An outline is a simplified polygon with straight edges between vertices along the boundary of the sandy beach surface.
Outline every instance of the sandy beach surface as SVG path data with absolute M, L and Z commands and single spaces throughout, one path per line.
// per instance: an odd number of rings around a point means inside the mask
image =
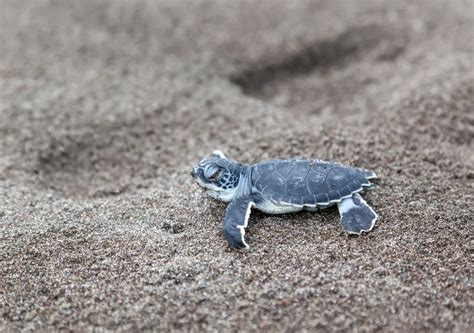
M 474 196 L 474 5 L 473 1 L 267 1 L 29 1 L 1 0 L 0 9 L 0 331 L 183 331 L 244 332 L 347 331 L 421 332 L 426 331 L 473 332 L 474 305 L 472 272 Z M 189 175 L 193 165 L 216 148 L 245 164 L 286 157 L 319 158 L 374 170 L 379 175 L 378 188 L 363 196 L 380 216 L 374 231 L 359 237 L 348 237 L 341 228 L 337 209 L 275 216 L 252 212 L 246 236 L 251 249 L 243 253 L 229 249 L 220 232 L 225 205 L 206 197 Z

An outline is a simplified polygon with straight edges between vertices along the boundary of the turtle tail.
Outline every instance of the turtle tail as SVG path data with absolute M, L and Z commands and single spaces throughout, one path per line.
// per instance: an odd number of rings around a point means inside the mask
M 375 172 L 363 169 L 359 169 L 363 176 L 364 177 L 367 179 L 372 179 L 377 178 L 377 176 Z

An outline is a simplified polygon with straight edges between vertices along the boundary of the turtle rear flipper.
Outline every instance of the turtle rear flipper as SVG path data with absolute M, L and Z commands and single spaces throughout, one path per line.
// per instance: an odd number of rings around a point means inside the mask
M 341 223 L 347 233 L 360 235 L 359 234 L 364 231 L 368 232 L 373 228 L 378 217 L 378 216 L 375 212 L 365 201 L 358 193 L 354 193 L 352 197 L 344 199 L 338 203 L 338 208 L 341 218 Z

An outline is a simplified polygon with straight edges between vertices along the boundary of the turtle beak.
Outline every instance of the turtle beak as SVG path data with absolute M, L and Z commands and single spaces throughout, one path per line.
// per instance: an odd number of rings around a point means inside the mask
M 191 176 L 194 178 L 198 177 L 197 176 L 197 170 L 195 166 L 191 172 Z

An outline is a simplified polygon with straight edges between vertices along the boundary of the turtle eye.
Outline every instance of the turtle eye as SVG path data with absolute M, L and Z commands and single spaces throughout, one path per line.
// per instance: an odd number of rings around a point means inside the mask
M 221 171 L 222 170 L 218 169 L 212 173 L 208 178 L 208 179 L 212 181 L 216 180 L 220 177 L 221 173 Z

